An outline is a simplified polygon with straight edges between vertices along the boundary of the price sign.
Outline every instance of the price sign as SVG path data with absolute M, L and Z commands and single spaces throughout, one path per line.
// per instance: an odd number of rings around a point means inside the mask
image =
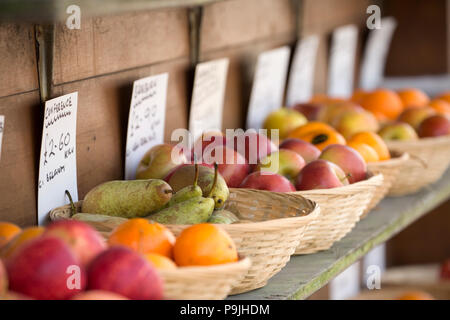
M 345 270 L 331 281 L 329 286 L 330 290 L 329 292 L 330 300 L 342 300 L 350 298 L 355 296 L 359 293 L 360 289 L 360 263 L 356 262 Z
M 125 179 L 135 179 L 136 171 L 140 161 L 146 152 L 153 146 L 164 142 L 164 132 L 168 78 L 168 74 L 164 73 L 135 81 L 133 85 L 133 90 L 129 114 L 126 148 L 125 167 Z
M 272 111 L 283 106 L 283 98 L 290 54 L 290 48 L 286 46 L 279 48 L 261 53 L 258 57 L 253 83 L 247 117 L 247 128 L 260 129 L 266 116 Z
M 229 59 L 220 59 L 197 64 L 195 71 L 193 90 L 190 112 L 189 123 L 189 130 L 195 142 L 204 132 L 211 131 L 221 131 L 222 127 L 223 107 Z
M 3 136 L 4 126 L 5 121 L 5 117 L 2 115 L 0 115 L 0 160 L 1 158 L 2 141 Z
M 45 111 L 41 147 L 39 169 L 38 192 L 38 221 L 40 225 L 45 223 L 50 210 L 56 207 L 64 205 L 68 202 L 65 193 L 65 189 L 70 192 L 74 201 L 78 201 L 76 157 L 76 135 L 77 103 L 78 93 L 76 92 L 50 100 L 45 103 Z
M 385 64 L 392 37 L 397 25 L 395 18 L 391 17 L 381 18 L 381 28 L 372 30 L 369 34 L 365 49 L 361 66 L 360 77 L 360 88 L 367 90 L 371 90 L 376 88 L 380 84 L 383 79 Z
M 337 29 L 333 32 L 330 54 L 328 78 L 328 95 L 335 97 L 347 98 L 351 96 L 353 91 L 354 73 L 358 28 L 354 25 L 347 25 L 349 26 L 344 26 Z
M 287 91 L 286 103 L 288 107 L 290 107 L 298 103 L 305 102 L 311 98 L 313 89 L 314 75 L 315 64 L 319 40 L 318 36 L 310 36 L 301 40 L 297 43 L 290 73 Z

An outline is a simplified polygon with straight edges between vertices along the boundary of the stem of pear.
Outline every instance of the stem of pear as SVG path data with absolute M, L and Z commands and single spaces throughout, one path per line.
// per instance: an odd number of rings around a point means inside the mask
M 213 191 L 217 183 L 218 175 L 218 166 L 216 162 L 214 164 L 214 178 L 212 186 L 210 191 L 207 197 L 211 197 Z
M 195 170 L 194 179 L 193 186 L 196 187 L 198 183 L 199 174 L 199 170 L 198 165 L 196 162 L 194 165 Z
M 71 207 L 71 215 L 69 216 L 72 216 L 76 214 L 76 210 L 73 200 L 69 191 L 67 190 L 65 190 L 65 193 L 69 199 Z

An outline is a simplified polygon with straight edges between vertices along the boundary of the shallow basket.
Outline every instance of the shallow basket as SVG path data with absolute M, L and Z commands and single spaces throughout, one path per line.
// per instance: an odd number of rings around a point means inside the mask
M 401 196 L 414 193 L 426 186 L 435 182 L 440 179 L 450 164 L 450 135 L 446 136 L 429 138 L 423 138 L 413 141 L 393 141 L 387 142 L 389 149 L 401 152 L 406 152 L 410 155 L 410 159 L 406 161 L 399 173 L 397 178 L 394 182 L 388 195 L 391 196 Z
M 230 294 L 238 294 L 262 287 L 266 284 L 268 280 L 281 270 L 287 263 L 297 247 L 302 241 L 306 228 L 320 215 L 320 210 L 316 203 L 302 197 L 290 194 L 248 189 L 231 189 L 230 197 L 226 203 L 225 209 L 232 211 L 241 219 L 240 223 L 218 225 L 228 232 L 234 241 L 240 253 L 251 259 L 252 265 L 246 275 L 239 284 L 235 285 Z M 181 225 L 167 225 L 177 236 L 186 226 Z
M 378 174 L 374 175 L 370 174 L 369 178 L 359 182 L 341 187 L 329 189 L 312 190 L 291 192 L 292 195 L 300 195 L 317 203 L 320 207 L 320 214 L 306 229 L 302 240 L 296 249 L 294 254 L 309 254 L 324 250 L 328 250 L 334 243 L 338 241 L 351 231 L 355 225 L 360 219 L 366 208 L 372 201 L 375 191 L 383 184 L 383 174 Z
M 167 300 L 217 300 L 224 299 L 230 292 L 233 287 L 240 282 L 247 272 L 251 265 L 250 259 L 246 257 L 240 259 L 238 262 L 211 266 L 179 267 L 173 270 L 161 270 L 160 273 L 164 280 L 164 298 Z
M 383 175 L 383 183 L 375 190 L 374 195 L 371 201 L 364 212 L 361 218 L 364 218 L 372 209 L 376 207 L 379 202 L 388 194 L 393 184 L 397 179 L 400 172 L 405 165 L 409 159 L 409 154 L 405 152 L 401 153 L 400 152 L 392 151 L 391 154 L 391 159 L 384 161 L 368 163 L 368 167 L 369 171 L 375 174 L 380 173 Z
M 230 196 L 225 204 L 225 208 L 233 212 L 241 219 L 239 223 L 218 225 L 230 234 L 236 245 L 239 253 L 251 259 L 251 266 L 243 279 L 238 283 L 234 285 L 231 294 L 236 294 L 249 291 L 264 286 L 270 278 L 281 270 L 287 263 L 297 247 L 302 240 L 306 229 L 319 215 L 320 210 L 317 204 L 303 197 L 291 194 L 248 189 L 230 189 Z M 117 226 L 121 223 L 120 219 L 116 220 L 112 219 L 106 222 L 88 222 L 100 232 L 106 236 Z M 71 219 L 71 208 L 69 204 L 55 209 L 50 212 L 50 220 Z M 178 235 L 188 225 L 168 225 L 174 234 Z M 75 203 L 76 212 L 81 212 L 81 201 Z

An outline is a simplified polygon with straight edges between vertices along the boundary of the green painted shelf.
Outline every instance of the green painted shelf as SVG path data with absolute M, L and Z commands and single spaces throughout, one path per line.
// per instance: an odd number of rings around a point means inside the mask
M 365 218 L 359 222 L 351 232 L 339 242 L 335 243 L 331 249 L 314 254 L 298 256 L 292 256 L 288 264 L 276 275 L 271 279 L 265 287 L 243 294 L 227 297 L 231 300 L 240 299 L 305 299 L 326 284 L 337 275 L 376 246 L 386 241 L 450 197 L 450 170 L 447 170 L 443 177 L 436 183 L 413 195 L 395 198 L 386 198 Z

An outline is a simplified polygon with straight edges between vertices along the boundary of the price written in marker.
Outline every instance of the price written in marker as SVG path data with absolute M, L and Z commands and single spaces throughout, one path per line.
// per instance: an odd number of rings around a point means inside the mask
M 229 59 L 219 59 L 197 64 L 195 71 L 194 81 L 189 122 L 189 131 L 193 137 L 194 141 L 202 135 L 202 133 L 209 131 L 221 131 L 222 127 L 223 107 Z
M 307 101 L 311 98 L 313 89 L 315 63 L 319 44 L 319 38 L 316 36 L 310 36 L 301 40 L 297 43 L 290 73 L 287 90 L 286 103 L 289 108 L 296 104 Z
M 330 54 L 328 78 L 328 95 L 333 97 L 346 98 L 350 97 L 353 91 L 354 75 L 355 60 L 357 40 L 358 30 L 355 25 L 348 25 L 335 29 L 333 33 Z
M 45 103 L 45 110 L 41 148 L 39 170 L 38 193 L 38 223 L 41 225 L 45 223 L 50 210 L 56 207 L 61 206 L 67 203 L 65 192 L 66 189 L 70 192 L 74 201 L 78 201 L 76 157 L 76 135 L 77 103 L 78 93 L 76 92 L 50 100 Z
M 1 160 L 2 143 L 4 128 L 5 121 L 5 117 L 2 115 L 0 115 L 0 158 Z
M 148 150 L 155 145 L 160 144 L 164 142 L 164 135 L 168 78 L 168 74 L 164 73 L 135 81 L 133 85 L 133 91 L 129 114 L 126 149 L 125 168 L 125 178 L 128 180 L 135 179 L 136 171 L 140 161 Z
M 285 84 L 287 73 L 290 54 L 290 48 L 287 46 L 264 52 L 258 56 L 250 99 L 247 117 L 247 128 L 260 129 L 266 116 L 272 111 L 278 108 L 282 107 Z

